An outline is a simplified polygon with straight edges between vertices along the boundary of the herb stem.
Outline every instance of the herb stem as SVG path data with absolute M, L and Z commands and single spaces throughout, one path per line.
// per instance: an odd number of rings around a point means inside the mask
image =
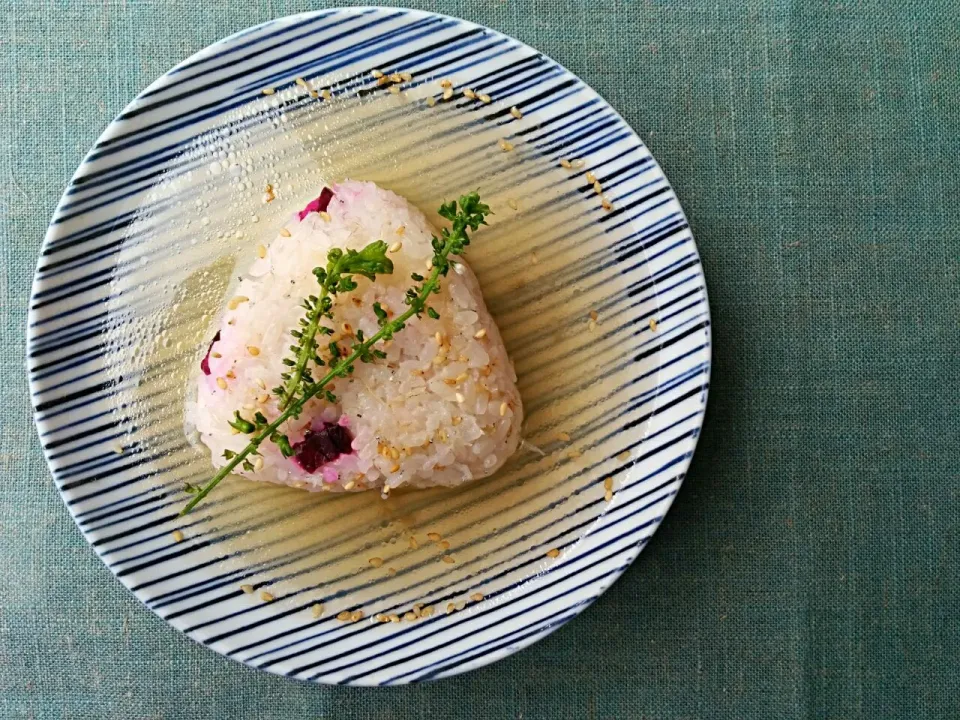
M 187 514 L 209 494 L 213 489 L 281 426 L 289 418 L 298 414 L 307 402 L 321 392 L 334 378 L 347 375 L 347 369 L 374 345 L 385 337 L 390 336 L 402 329 L 406 321 L 423 311 L 427 299 L 437 286 L 442 268 L 436 262 L 432 273 L 424 282 L 419 292 L 406 311 L 393 320 L 386 323 L 373 335 L 354 347 L 353 352 L 334 366 L 322 379 L 306 388 L 301 396 L 284 408 L 279 416 L 256 435 L 245 448 L 234 456 L 193 496 L 180 513 L 181 516 Z M 465 229 L 465 224 L 455 223 L 452 231 L 437 255 L 445 260 Z M 319 323 L 319 313 L 314 320 Z M 310 347 L 309 342 L 303 347 Z
M 343 258 L 341 256 L 328 271 L 321 286 L 320 295 L 310 313 L 310 319 L 308 325 L 302 329 L 301 342 L 296 364 L 291 375 L 284 388 L 284 392 L 278 406 L 282 410 L 286 409 L 298 390 L 305 370 L 309 361 L 314 355 L 316 348 L 316 337 L 323 312 L 325 300 L 329 294 L 331 283 L 337 283 L 338 271 Z

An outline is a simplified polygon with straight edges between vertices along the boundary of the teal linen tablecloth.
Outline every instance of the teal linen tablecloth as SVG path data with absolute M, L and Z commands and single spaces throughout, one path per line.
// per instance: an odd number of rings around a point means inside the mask
M 510 34 L 549 54 L 599 90 L 640 133 L 664 167 L 690 217 L 707 273 L 714 320 L 715 361 L 707 422 L 688 480 L 656 538 L 620 581 L 581 617 L 530 649 L 478 672 L 434 684 L 382 690 L 319 687 L 258 673 L 192 643 L 147 610 L 115 580 L 83 540 L 53 487 L 33 428 L 24 367 L 24 334 L 30 282 L 45 226 L 71 173 L 112 116 L 157 76 L 201 47 L 247 26 L 321 5 L 275 0 L 0 2 L 0 333 L 0 718 L 272 718 L 755 719 L 960 718 L 960 165 L 960 5 L 955 0 L 727 2 L 688 0 L 452 0 L 406 4 L 471 19 Z

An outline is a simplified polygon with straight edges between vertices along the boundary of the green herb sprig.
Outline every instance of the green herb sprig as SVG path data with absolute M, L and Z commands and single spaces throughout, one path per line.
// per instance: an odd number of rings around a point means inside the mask
M 440 291 L 440 278 L 447 275 L 451 265 L 450 256 L 461 256 L 470 242 L 468 230 L 475 231 L 483 224 L 491 209 L 480 201 L 479 193 L 473 192 L 441 205 L 437 214 L 450 221 L 451 226 L 432 238 L 433 255 L 429 278 L 413 272 L 411 277 L 417 284 L 407 290 L 405 297 L 407 309 L 392 321 L 378 302 L 372 306 L 380 329 L 367 339 L 359 332 L 349 354 L 335 363 L 319 381 L 314 382 L 307 367 L 311 359 L 318 361 L 316 335 L 322 332 L 321 318 L 331 319 L 332 300 L 329 295 L 356 289 L 352 275 L 360 275 L 373 280 L 377 274 L 392 274 L 393 264 L 385 257 L 386 245 L 379 241 L 359 252 L 330 250 L 327 269 L 316 268 L 314 272 L 321 287 L 320 296 L 308 298 L 303 304 L 307 315 L 301 320 L 297 346 L 290 346 L 296 355 L 290 372 L 284 373 L 285 384 L 274 390 L 281 398 L 281 413 L 271 422 L 258 412 L 251 423 L 237 413 L 229 425 L 242 433 L 254 436 L 241 452 L 225 451 L 224 456 L 228 461 L 204 486 L 188 485 L 185 490 L 193 496 L 180 513 L 186 515 L 238 466 L 250 471 L 255 468 L 249 458 L 258 454 L 260 445 L 268 439 L 278 446 L 285 458 L 295 454 L 287 438 L 279 429 L 290 418 L 296 418 L 309 400 L 321 394 L 331 399 L 327 387 L 333 380 L 351 375 L 356 361 L 369 362 L 385 354 L 373 347 L 380 342 L 389 340 L 406 326 L 407 321 L 426 312 L 429 317 L 439 319 L 439 313 L 427 304 L 430 295 Z M 340 347 L 331 347 L 332 363 L 340 354 Z

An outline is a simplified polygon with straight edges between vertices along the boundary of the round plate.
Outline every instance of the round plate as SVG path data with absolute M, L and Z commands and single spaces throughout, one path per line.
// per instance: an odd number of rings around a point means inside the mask
M 112 123 L 76 172 L 53 217 L 36 271 L 29 322 L 29 374 L 38 430 L 56 484 L 83 534 L 121 581 L 170 624 L 224 655 L 272 672 L 333 684 L 396 684 L 446 676 L 490 663 L 539 639 L 582 611 L 623 572 L 654 532 L 680 487 L 701 427 L 710 373 L 710 325 L 703 273 L 687 221 L 662 171 L 638 137 L 596 93 L 559 65 L 518 41 L 472 23 L 424 12 L 368 8 L 306 13 L 261 25 L 214 44 L 157 80 Z M 497 213 L 475 237 L 469 256 L 515 364 L 526 408 L 525 445 L 498 475 L 456 489 L 401 493 L 384 502 L 374 492 L 330 497 L 231 479 L 192 514 L 180 518 L 184 481 L 202 481 L 210 472 L 209 456 L 186 439 L 182 419 L 196 369 L 232 280 L 286 217 L 326 183 L 346 176 L 377 181 L 433 214 L 442 198 L 477 188 Z M 377 82 L 373 69 L 404 75 Z

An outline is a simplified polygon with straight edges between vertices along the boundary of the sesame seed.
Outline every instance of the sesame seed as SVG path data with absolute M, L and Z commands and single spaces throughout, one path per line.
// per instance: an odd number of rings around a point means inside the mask
M 379 79 L 384 77 L 384 73 L 377 69 L 375 69 L 371 71 L 371 76 L 376 79 Z
M 394 576 L 398 573 L 396 569 L 392 567 L 387 567 L 387 571 L 390 576 Z
M 450 614 L 454 612 L 456 609 L 456 607 L 454 603 L 451 602 L 447 604 L 446 609 L 446 614 Z
M 419 548 L 419 544 L 415 537 L 411 535 L 409 539 L 409 548 L 414 550 Z
M 433 532 L 429 532 L 431 533 L 427 533 L 427 538 L 434 542 L 439 542 L 442 538 L 442 537 L 439 533 Z
M 514 118 L 518 119 L 522 119 L 523 115 L 521 111 L 515 106 L 510 108 L 510 113 Z
M 428 107 L 434 107 L 436 103 L 436 99 L 432 96 L 428 96 L 425 101 Z
M 576 449 L 572 449 L 567 452 L 568 457 L 572 459 L 576 459 L 582 456 L 582 452 Z
M 303 78 L 299 77 L 295 77 L 295 83 L 300 86 L 305 88 L 308 87 L 307 83 L 305 82 Z
M 405 225 L 401 225 L 395 230 L 395 234 L 402 237 L 405 233 L 406 227 L 405 229 Z
M 269 400 L 269 395 L 264 394 L 257 397 L 257 402 L 262 405 L 263 404 L 267 403 Z
M 584 167 L 585 165 L 585 160 L 581 159 L 577 159 L 573 161 L 572 162 L 572 167 L 575 169 L 580 169 Z
M 236 379 L 236 375 L 232 369 L 226 373 L 225 377 L 229 379 Z
M 608 477 L 604 479 L 604 486 L 605 490 L 612 490 L 613 484 L 613 478 L 612 476 L 608 476 Z
M 591 310 L 589 314 L 590 318 L 595 321 L 598 320 L 598 312 L 595 310 Z
M 262 89 L 262 94 L 265 95 L 272 95 L 275 93 L 275 89 L 271 87 L 267 87 Z
M 566 169 L 568 169 L 572 168 L 572 164 L 569 160 L 565 158 L 561 158 L 559 162 L 560 166 Z
M 266 257 L 267 252 L 267 248 L 262 244 L 257 246 L 257 253 L 258 257 L 262 259 Z
M 461 403 L 465 402 L 465 397 L 461 392 L 460 394 L 459 392 L 455 394 L 456 402 Z
M 377 84 L 378 86 L 382 86 L 386 85 L 390 82 L 388 78 L 384 76 L 377 79 Z
M 601 205 L 604 210 L 611 210 L 613 206 L 609 199 L 605 196 L 601 195 Z
M 463 95 L 468 98 L 471 99 L 476 99 L 476 94 L 473 90 L 469 88 L 465 88 L 463 91 Z
M 251 594 L 254 592 L 254 588 L 252 585 L 248 584 L 244 584 L 240 586 L 240 588 L 245 594 Z
M 266 389 L 266 385 L 264 380 L 261 378 L 256 378 L 255 383 L 262 389 Z
M 475 333 L 474 336 L 475 339 L 481 339 L 486 336 L 487 332 L 486 329 L 481 329 Z
M 216 382 L 219 388 L 224 390 L 227 389 L 227 385 L 226 380 L 222 377 L 217 377 Z
M 626 450 L 617 455 L 617 459 L 623 461 L 624 461 L 630 458 L 631 454 L 629 450 Z
M 591 333 L 592 332 L 596 329 L 597 324 L 596 321 L 591 319 L 588 323 L 588 329 Z
M 211 353 L 211 357 L 218 359 L 222 358 L 222 355 L 218 352 L 215 351 Z
M 253 463 L 254 471 L 258 471 L 262 469 L 264 465 L 264 458 L 259 456 L 255 458 Z
M 310 89 L 309 92 L 310 97 L 315 99 L 319 97 L 319 93 L 315 90 Z
M 352 334 L 353 330 L 352 325 L 349 323 L 345 322 L 341 324 L 341 331 L 344 335 L 348 335 Z
M 322 604 L 315 604 L 311 607 L 311 611 L 314 618 L 319 618 L 322 614 L 324 609 Z
M 400 74 L 398 73 L 393 73 L 389 75 L 389 78 L 391 82 L 398 83 L 402 82 L 402 78 Z
M 478 93 L 477 98 L 478 99 L 485 104 L 488 104 L 492 102 L 491 98 L 489 95 L 485 94 L 479 94 Z
M 232 298 L 228 303 L 228 310 L 234 310 L 241 304 L 248 301 L 250 299 L 245 296 L 239 296 L 239 295 Z
M 559 556 L 560 555 L 560 551 L 558 549 L 554 548 L 547 551 L 546 555 L 551 558 L 555 558 Z
M 247 350 L 250 355 L 255 357 L 260 355 L 260 349 L 256 346 L 247 346 Z
M 392 623 L 399 623 L 401 620 L 400 616 L 396 614 L 391 614 L 390 613 L 389 618 Z
M 321 211 L 318 213 L 322 220 L 326 222 L 330 222 L 331 221 L 331 217 L 329 213 L 325 211 Z
M 438 345 L 442 345 L 443 343 L 443 334 L 439 331 L 438 330 L 435 334 L 435 338 Z
M 445 101 L 450 100 L 453 96 L 453 91 L 451 87 L 446 87 L 443 91 L 442 96 Z
M 352 622 L 357 622 L 363 619 L 364 615 L 363 611 L 358 609 L 352 613 L 350 618 Z
M 400 469 L 400 465 L 396 463 L 395 463 L 391 466 L 390 471 L 391 473 L 395 473 L 399 471 Z
M 598 181 L 593 184 L 593 188 L 596 194 L 602 196 L 603 191 L 601 183 Z
M 320 92 L 321 97 L 325 100 L 330 100 L 332 97 L 331 91 L 329 89 L 325 88 Z
M 592 184 L 598 181 L 596 177 L 592 171 L 589 171 L 585 173 L 585 177 L 587 181 L 587 182 Z
M 275 599 L 274 595 L 266 591 L 260 592 L 260 599 L 265 602 L 271 602 Z
M 279 232 L 279 234 L 283 237 L 291 237 L 291 235 L 290 231 L 285 228 L 281 228 Z
M 613 493 L 612 490 L 606 490 L 605 493 L 604 498 L 607 503 L 611 502 L 613 497 Z
M 449 555 L 445 555 L 441 558 L 443 562 L 448 564 L 452 564 L 456 562 L 454 558 Z
M 502 402 L 499 409 L 499 413 L 501 417 L 505 416 L 509 407 L 508 403 L 506 402 Z
M 119 455 L 123 454 L 124 450 L 123 446 L 121 444 L 117 443 L 118 444 L 114 444 L 111 448 L 114 453 Z
M 177 543 L 181 543 L 184 539 L 184 535 L 181 530 L 177 529 L 172 532 L 173 540 Z
M 336 616 L 337 620 L 345 622 L 351 620 L 351 612 L 348 610 L 343 610 Z
M 557 436 L 561 441 L 569 442 L 571 439 L 571 437 L 568 433 L 564 432 L 560 432 Z
M 537 264 L 539 263 L 539 259 L 537 255 L 535 253 L 531 253 L 529 257 L 531 263 L 533 264 Z
M 462 418 L 459 416 L 454 416 L 451 420 L 451 424 L 454 426 L 458 426 L 462 421 Z
M 355 481 L 351 480 L 343 486 L 345 491 L 346 490 L 351 490 L 355 485 Z
M 412 81 L 413 77 L 412 73 L 407 72 L 403 72 L 399 74 L 401 75 L 400 76 L 403 81 L 408 82 Z
M 505 139 L 501 138 L 498 142 L 501 149 L 505 152 L 509 152 L 514 150 L 514 145 Z
M 390 93 L 395 95 L 399 95 L 400 91 L 400 87 L 397 85 L 392 85 L 388 88 Z
M 385 623 L 390 622 L 389 616 L 386 615 L 381 613 L 377 613 L 379 614 L 376 614 L 375 618 L 378 622 Z
M 399 252 L 402 248 L 402 241 L 396 241 L 388 248 L 389 252 L 394 253 Z
M 434 610 L 433 606 L 428 605 L 423 607 L 420 613 L 421 618 L 426 618 L 430 617 L 434 614 L 435 610 Z
M 432 258 L 427 261 L 425 266 L 427 271 L 428 271 L 432 270 L 433 266 L 433 262 Z
M 455 377 L 455 382 L 457 383 L 461 383 L 467 380 L 469 376 L 468 373 L 464 372 Z
M 440 81 L 440 86 L 443 88 L 448 88 L 452 87 L 452 81 L 448 79 L 444 79 Z
M 508 206 L 514 210 L 518 210 L 518 205 L 517 201 L 511 198 L 507 200 L 507 202 Z
M 649 322 L 649 327 L 652 332 L 656 332 L 657 330 L 658 325 L 656 319 L 652 318 L 651 318 Z
M 479 602 L 483 600 L 484 598 L 483 594 L 478 592 L 471 595 L 470 599 L 475 602 Z
M 374 557 L 369 559 L 369 563 L 372 567 L 377 568 L 381 567 L 383 564 L 383 559 L 379 557 Z
M 414 612 L 410 611 L 409 611 L 404 614 L 403 619 L 409 621 L 415 621 L 418 617 Z

